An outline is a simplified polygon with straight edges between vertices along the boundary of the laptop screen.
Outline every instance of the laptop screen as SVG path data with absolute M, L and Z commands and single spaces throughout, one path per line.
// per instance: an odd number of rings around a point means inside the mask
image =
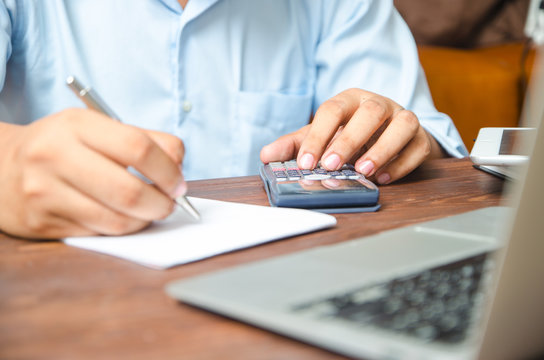
M 542 338 L 544 331 L 544 283 L 541 278 L 544 273 L 544 263 L 542 259 L 544 252 L 544 222 L 541 217 L 544 212 L 544 193 L 541 182 L 544 178 L 544 128 L 541 124 L 544 113 L 544 46 L 539 46 L 531 81 L 531 86 L 526 97 L 524 113 L 524 123 L 537 128 L 536 136 L 525 144 L 527 151 L 531 156 L 524 175 L 519 180 L 512 183 L 507 188 L 508 193 L 506 197 L 511 205 L 516 209 L 511 227 L 506 234 L 509 238 L 508 246 L 503 251 L 504 260 L 482 345 L 480 357 L 487 359 L 516 358 L 533 358 L 544 353 L 544 342 Z

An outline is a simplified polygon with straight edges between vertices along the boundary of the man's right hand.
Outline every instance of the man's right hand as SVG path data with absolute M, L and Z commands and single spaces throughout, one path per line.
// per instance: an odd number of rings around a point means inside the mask
M 172 199 L 186 192 L 186 185 L 180 170 L 184 152 L 183 144 L 179 138 L 168 134 L 144 130 L 117 122 L 92 110 L 78 109 L 69 109 L 24 126 L 0 123 L 0 230 L 12 235 L 30 238 L 56 238 L 97 234 L 116 235 L 134 232 L 146 226 L 152 221 L 166 217 L 173 211 L 175 205 Z M 152 181 L 154 185 L 148 184 L 126 170 L 130 166 Z

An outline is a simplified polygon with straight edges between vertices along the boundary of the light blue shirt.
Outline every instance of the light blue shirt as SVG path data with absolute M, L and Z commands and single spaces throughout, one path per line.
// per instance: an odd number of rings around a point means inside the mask
M 435 110 L 418 58 L 416 47 L 407 27 L 389 0 L 190 0 L 183 11 L 176 0 L 3 0 L 0 6 L 0 121 L 25 124 L 66 108 L 84 106 L 65 85 L 66 77 L 73 75 L 94 88 L 124 122 L 145 128 L 165 131 L 179 136 L 185 143 L 184 173 L 187 179 L 195 179 L 256 174 L 260 164 L 259 155 L 261 147 L 305 125 L 321 103 L 345 89 L 357 87 L 389 97 L 417 114 L 422 124 L 452 156 L 462 157 L 467 152 L 451 120 Z

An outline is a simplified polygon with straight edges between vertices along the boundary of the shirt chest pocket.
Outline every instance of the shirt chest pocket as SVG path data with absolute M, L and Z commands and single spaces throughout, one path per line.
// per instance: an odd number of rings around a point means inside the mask
M 304 95 L 267 92 L 237 92 L 234 96 L 234 104 L 230 123 L 233 136 L 231 143 L 234 156 L 233 163 L 240 165 L 240 173 L 257 174 L 260 163 L 259 153 L 263 146 L 275 140 L 279 137 L 294 131 L 307 124 L 311 115 L 313 98 L 311 94 Z

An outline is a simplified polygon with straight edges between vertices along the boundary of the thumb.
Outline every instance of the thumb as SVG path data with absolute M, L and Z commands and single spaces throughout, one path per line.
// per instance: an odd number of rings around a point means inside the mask
M 298 152 L 301 144 L 309 129 L 309 125 L 307 125 L 298 130 L 283 136 L 271 143 L 263 147 L 260 153 L 260 158 L 263 163 L 267 163 L 275 161 L 287 161 L 296 158 Z

